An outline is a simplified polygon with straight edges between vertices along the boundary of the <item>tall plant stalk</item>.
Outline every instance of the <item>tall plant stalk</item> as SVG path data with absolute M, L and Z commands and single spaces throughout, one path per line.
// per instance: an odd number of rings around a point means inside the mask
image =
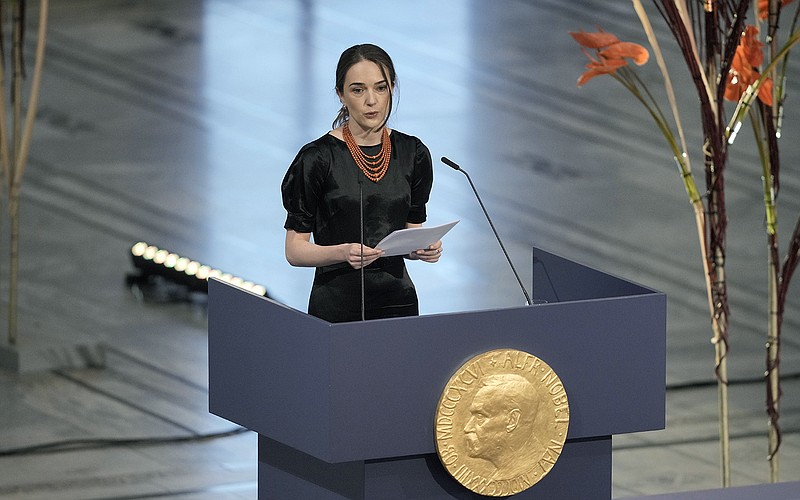
M 778 196 L 780 188 L 780 163 L 778 143 L 785 100 L 785 76 L 789 52 L 800 40 L 800 33 L 796 31 L 800 6 L 796 9 L 785 44 L 780 45 L 777 39 L 778 24 L 782 6 L 776 0 L 769 0 L 767 16 L 767 43 L 770 55 L 767 66 L 742 98 L 729 126 L 730 134 L 729 142 L 733 143 L 735 132 L 745 115 L 749 116 L 761 165 L 761 173 L 767 242 L 768 300 L 765 383 L 766 387 L 766 412 L 768 416 L 768 458 L 771 482 L 779 482 L 781 432 L 779 422 L 781 393 L 780 368 L 780 348 L 783 317 L 788 288 L 800 255 L 800 218 L 798 218 L 782 264 L 780 257 L 778 231 Z M 754 105 L 755 98 L 769 80 L 773 82 L 770 105 L 760 100 Z
M 18 340 L 17 327 L 17 301 L 19 261 L 19 212 L 22 181 L 30 150 L 32 136 L 40 92 L 46 41 L 49 0 L 39 0 L 39 17 L 33 75 L 28 93 L 27 106 L 23 106 L 24 102 L 24 48 L 27 6 L 26 0 L 17 0 L 12 2 L 11 33 L 11 60 L 12 76 L 10 84 L 6 78 L 6 52 L 2 50 L 2 64 L 0 64 L 0 101 L 0 164 L 2 168 L 3 190 L 7 196 L 7 205 L 10 224 L 9 233 L 9 278 L 8 341 L 10 345 L 16 345 Z M 4 40 L 7 29 L 5 20 L 7 16 L 2 15 L 0 19 L 0 40 Z M 2 96 L 11 95 L 11 117 Z M 11 135 L 8 130 L 9 120 L 11 124 Z M 0 12 L 6 5 L 0 4 Z
M 778 451 L 781 439 L 778 423 L 780 396 L 780 332 L 789 282 L 800 259 L 800 218 L 797 223 L 782 266 L 779 259 L 777 224 L 777 199 L 779 188 L 779 166 L 778 143 L 784 104 L 787 55 L 800 38 L 796 30 L 798 14 L 794 18 L 787 42 L 781 46 L 776 40 L 781 7 L 793 0 L 767 0 L 753 6 L 757 17 L 768 18 L 769 61 L 762 71 L 763 45 L 758 39 L 759 29 L 754 25 L 744 26 L 751 0 L 653 0 L 654 5 L 672 33 L 691 77 L 698 98 L 702 130 L 702 153 L 705 177 L 705 192 L 700 196 L 692 172 L 672 83 L 656 36 L 641 0 L 632 0 L 657 60 L 673 116 L 672 124 L 660 110 L 656 100 L 628 63 L 629 59 L 640 65 L 647 61 L 647 50 L 637 44 L 620 41 L 614 36 L 601 30 L 595 33 L 571 32 L 591 61 L 578 81 L 579 87 L 598 75 L 609 75 L 624 85 L 646 108 L 666 139 L 674 155 L 694 213 L 704 273 L 715 352 L 714 368 L 718 389 L 722 485 L 730 486 L 730 463 L 727 361 L 728 357 L 729 315 L 726 269 L 726 247 L 727 219 L 724 186 L 729 150 L 744 118 L 750 116 L 761 161 L 768 247 L 769 286 L 767 352 L 767 412 L 769 416 L 769 457 L 772 481 L 778 481 Z M 724 111 L 724 100 L 735 101 L 737 105 L 729 122 Z M 596 59 L 585 51 L 596 48 Z
M 782 314 L 778 293 L 781 279 L 780 275 L 779 248 L 777 225 L 777 199 L 779 188 L 779 160 L 777 142 L 780 126 L 778 122 L 783 104 L 783 95 L 778 98 L 773 94 L 773 104 L 771 108 L 765 108 L 759 103 L 765 134 L 759 134 L 758 121 L 752 121 L 754 133 L 761 153 L 767 144 L 767 154 L 760 154 L 763 180 L 768 254 L 768 327 L 766 347 L 766 409 L 768 417 L 768 458 L 771 482 L 779 482 L 780 458 L 778 452 L 781 440 L 779 421 L 780 413 L 780 341 Z M 780 10 L 779 0 L 770 0 L 768 6 L 768 43 L 771 60 L 775 60 L 778 53 L 778 41 L 776 35 Z M 770 74 L 773 82 L 777 82 L 777 68 L 773 65 Z M 784 88 L 781 83 L 780 89 Z
M 727 142 L 725 132 L 727 125 L 723 109 L 725 82 L 720 76 L 728 74 L 739 39 L 749 1 L 745 0 L 737 2 L 702 1 L 702 8 L 692 11 L 684 0 L 656 0 L 655 4 L 676 40 L 692 78 L 700 102 L 706 187 L 706 214 L 704 235 L 707 239 L 701 253 L 707 264 L 704 265 L 715 353 L 715 374 L 717 378 L 720 434 L 721 480 L 723 486 L 730 486 L 729 406 L 727 364 L 729 344 L 728 318 L 729 314 L 726 271 L 727 216 L 725 198 L 725 175 L 728 158 Z
M 743 116 L 749 112 L 761 161 L 768 249 L 768 317 L 766 387 L 767 397 L 766 406 L 769 419 L 768 454 L 771 481 L 778 482 L 780 435 L 778 421 L 780 413 L 780 333 L 789 283 L 800 257 L 800 219 L 798 219 L 783 265 L 780 264 L 777 225 L 777 200 L 779 188 L 779 154 L 778 141 L 784 104 L 786 63 L 789 51 L 800 39 L 796 29 L 800 6 L 794 17 L 787 42 L 781 47 L 776 38 L 781 6 L 777 0 L 770 0 L 768 7 L 768 44 L 770 48 L 769 64 L 739 99 L 732 121 L 727 127 L 724 122 L 723 100 L 730 97 L 726 95 L 736 53 L 744 39 L 743 28 L 750 1 L 702 1 L 702 9 L 690 13 L 685 0 L 655 2 L 678 43 L 695 84 L 700 101 L 703 128 L 706 181 L 706 219 L 696 215 L 702 255 L 709 265 L 704 265 L 711 313 L 719 405 L 722 485 L 730 487 L 730 456 L 727 382 L 728 314 L 725 268 L 725 238 L 727 221 L 725 213 L 724 174 L 728 151 Z M 657 56 L 662 60 L 657 42 L 640 0 L 632 0 Z M 771 105 L 758 100 L 757 107 L 752 104 L 768 81 L 779 82 L 773 87 Z M 669 75 L 664 64 L 659 62 L 670 102 L 674 103 Z M 694 43 L 692 25 L 702 43 Z M 778 62 L 784 64 L 778 75 Z M 679 123 L 678 114 L 674 109 L 675 120 Z

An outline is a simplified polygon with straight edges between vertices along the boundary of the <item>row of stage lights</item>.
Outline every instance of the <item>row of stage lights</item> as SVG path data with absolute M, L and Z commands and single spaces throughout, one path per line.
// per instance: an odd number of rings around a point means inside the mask
M 186 285 L 193 290 L 208 293 L 208 278 L 215 278 L 258 295 L 267 296 L 267 291 L 265 287 L 244 279 L 222 271 L 188 258 L 147 243 L 141 241 L 132 245 L 131 252 L 134 266 L 141 271 L 143 275 L 159 275 L 168 280 Z

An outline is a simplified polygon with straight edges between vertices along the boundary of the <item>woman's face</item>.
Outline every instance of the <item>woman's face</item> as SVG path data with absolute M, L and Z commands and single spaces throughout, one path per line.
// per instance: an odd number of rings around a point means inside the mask
M 349 115 L 349 127 L 354 134 L 361 132 L 374 132 L 380 130 L 384 124 L 388 110 L 389 101 L 391 97 L 390 88 L 390 83 L 386 80 L 380 67 L 372 61 L 363 60 L 350 67 L 346 74 L 342 92 L 339 95 L 341 102 L 347 107 Z

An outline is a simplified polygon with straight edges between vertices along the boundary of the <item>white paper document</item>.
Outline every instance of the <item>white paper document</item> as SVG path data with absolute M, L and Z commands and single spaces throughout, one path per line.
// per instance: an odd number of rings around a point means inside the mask
M 386 256 L 405 255 L 419 249 L 425 249 L 430 245 L 438 241 L 454 226 L 460 221 L 456 220 L 442 225 L 428 227 L 410 228 L 395 231 L 387 236 L 376 245 L 376 248 L 384 250 Z

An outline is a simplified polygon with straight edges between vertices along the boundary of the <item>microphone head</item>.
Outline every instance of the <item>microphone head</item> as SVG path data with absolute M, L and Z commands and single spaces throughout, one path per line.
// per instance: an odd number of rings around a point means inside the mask
M 444 157 L 441 157 L 441 161 L 445 164 L 456 170 L 461 170 L 460 166 L 446 157 L 442 156 Z

